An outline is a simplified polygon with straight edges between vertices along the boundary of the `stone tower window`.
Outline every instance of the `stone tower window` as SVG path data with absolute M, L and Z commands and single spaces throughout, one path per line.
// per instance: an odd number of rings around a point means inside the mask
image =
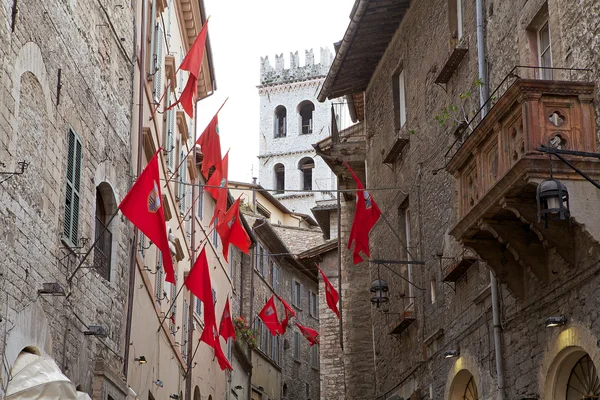
M 304 101 L 298 106 L 298 110 L 300 115 L 301 125 L 301 134 L 311 134 L 313 131 L 313 114 L 315 107 L 313 103 L 309 101 Z
M 298 168 L 300 169 L 302 176 L 302 190 L 312 190 L 312 174 L 314 167 L 314 161 L 311 157 L 306 157 L 300 160 Z
M 283 164 L 279 163 L 277 164 L 276 164 L 274 168 L 275 176 L 275 184 L 276 194 L 281 194 L 284 192 L 285 186 L 285 168 Z
M 287 128 L 286 117 L 287 112 L 285 107 L 280 105 L 276 107 L 274 115 L 274 137 L 277 138 L 286 137 L 287 132 Z

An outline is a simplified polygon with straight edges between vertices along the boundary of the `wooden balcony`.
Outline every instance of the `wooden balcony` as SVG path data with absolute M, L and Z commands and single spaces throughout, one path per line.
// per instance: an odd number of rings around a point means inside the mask
M 549 178 L 549 158 L 534 150 L 541 145 L 551 143 L 563 149 L 591 152 L 597 152 L 596 128 L 593 102 L 596 84 L 590 82 L 517 79 L 499 99 L 487 115 L 475 128 L 449 160 L 446 169 L 456 177 L 458 198 L 458 221 L 449 233 L 466 246 L 472 248 L 516 295 L 523 296 L 526 290 L 529 269 L 537 279 L 546 283 L 550 278 L 548 265 L 559 262 L 574 266 L 579 262 L 572 242 L 585 241 L 584 236 L 600 238 L 600 232 L 587 232 L 587 236 L 579 234 L 590 228 L 585 200 L 593 186 L 556 159 L 553 163 L 554 177 L 566 184 L 571 196 L 571 224 L 566 221 L 554 223 L 548 230 L 537 222 L 536 187 L 543 180 Z M 600 163 L 596 160 L 571 158 L 572 162 L 583 171 L 596 178 L 600 177 Z M 565 241 L 565 236 L 576 239 Z

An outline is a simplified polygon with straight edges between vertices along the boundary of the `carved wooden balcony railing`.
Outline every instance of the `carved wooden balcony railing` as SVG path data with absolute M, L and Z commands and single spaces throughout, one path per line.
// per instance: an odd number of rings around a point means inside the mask
M 547 265 L 549 250 L 561 257 L 566 264 L 576 265 L 573 248 L 564 240 L 565 232 L 559 232 L 560 224 L 546 230 L 538 225 L 535 201 L 535 189 L 538 183 L 549 177 L 549 159 L 535 150 L 542 144 L 558 146 L 563 149 L 597 152 L 596 128 L 593 101 L 596 89 L 594 82 L 570 81 L 554 81 L 518 78 L 503 94 L 460 146 L 456 146 L 445 168 L 456 177 L 458 195 L 457 204 L 458 221 L 449 233 L 464 245 L 473 249 L 517 295 L 523 295 L 526 287 L 523 267 L 528 267 L 539 280 L 546 282 L 549 278 Z M 577 186 L 582 179 L 569 169 L 555 162 L 553 175 L 581 193 Z M 575 161 L 581 169 L 596 177 L 600 177 L 600 163 L 594 160 Z M 578 220 L 575 213 L 574 223 L 586 223 Z

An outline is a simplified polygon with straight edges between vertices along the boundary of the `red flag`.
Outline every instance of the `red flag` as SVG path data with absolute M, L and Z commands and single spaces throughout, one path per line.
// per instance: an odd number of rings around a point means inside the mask
M 215 170 L 207 183 L 207 186 L 217 186 L 215 187 L 207 187 L 206 189 L 216 201 L 215 210 L 213 217 L 210 223 L 211 225 L 217 218 L 221 218 L 225 214 L 227 209 L 228 191 L 227 185 L 228 183 L 228 151 L 222 160 L 220 168 Z
M 295 311 L 291 308 L 287 302 L 280 296 L 278 296 L 279 299 L 282 303 L 284 307 L 285 317 L 282 321 L 281 324 L 282 330 L 281 334 L 285 334 L 289 320 L 291 317 L 295 317 L 296 315 Z
M 274 296 L 271 296 L 263 308 L 258 315 L 258 316 L 263 322 L 269 330 L 272 336 L 276 335 L 282 331 L 281 324 L 278 319 L 277 310 L 274 303 Z
M 366 256 L 370 257 L 369 242 L 369 233 L 372 228 L 380 217 L 381 212 L 374 200 L 368 191 L 364 190 L 364 187 L 349 165 L 346 162 L 346 166 L 352 175 L 357 184 L 356 199 L 356 209 L 347 248 L 350 249 L 354 240 L 355 243 L 353 253 L 353 258 L 354 264 L 362 262 L 364 258 L 359 254 L 362 250 Z
M 195 143 L 201 146 L 201 151 L 203 155 L 202 168 L 202 173 L 207 179 L 208 177 L 210 168 L 214 166 L 217 170 L 221 168 L 221 151 L 218 121 L 218 114 L 215 115 L 203 132 Z
M 337 306 L 339 299 L 339 294 L 337 290 L 333 286 L 319 266 L 317 264 L 317 267 L 320 272 L 325 285 L 326 299 L 328 306 L 337 316 L 339 320 L 340 317 L 339 311 Z
M 208 21 L 206 21 L 193 44 L 179 68 L 181 70 L 189 71 L 189 76 L 186 85 L 179 98 L 174 104 L 170 105 L 168 109 L 172 108 L 179 103 L 181 103 L 186 113 L 193 119 L 193 104 L 196 97 L 197 84 L 204 55 L 207 32 L 207 27 Z
M 235 329 L 232 321 L 229 302 L 229 298 L 228 298 L 225 305 L 222 316 L 219 329 L 219 333 L 226 341 L 230 338 L 236 339 Z
M 206 256 L 205 249 L 204 247 L 196 260 L 194 265 L 184 283 L 187 288 L 204 304 L 204 315 L 205 329 L 213 324 L 216 328 L 216 318 L 211 283 L 209 268 Z
M 318 337 L 319 335 L 317 331 L 311 328 L 302 325 L 297 321 L 295 321 L 298 327 L 303 335 L 310 343 L 311 348 L 314 344 L 320 344 Z
M 167 236 L 162 199 L 160 180 L 158 158 L 159 149 L 154 155 L 118 207 L 124 215 L 147 237 L 155 244 L 162 253 L 164 266 L 166 274 L 166 281 L 175 284 L 174 270 Z
M 233 369 L 223 352 L 219 338 L 219 337 L 216 331 L 216 327 L 214 324 L 210 325 L 206 325 L 199 340 L 204 342 L 211 347 L 212 347 L 215 352 L 215 357 L 216 357 L 220 367 L 224 371 L 226 367 L 233 371 Z
M 239 214 L 239 205 L 240 199 L 238 198 L 219 222 L 216 229 L 221 239 L 223 246 L 223 254 L 226 261 L 228 261 L 228 257 L 229 245 L 232 244 L 246 254 L 248 254 L 251 241 L 241 222 Z

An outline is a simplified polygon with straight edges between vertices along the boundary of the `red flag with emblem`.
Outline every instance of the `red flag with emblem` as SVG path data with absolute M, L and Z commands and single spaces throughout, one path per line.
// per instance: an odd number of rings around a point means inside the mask
M 168 109 L 172 108 L 180 102 L 186 113 L 193 119 L 193 105 L 196 98 L 197 84 L 199 77 L 205 51 L 205 46 L 207 34 L 207 27 L 208 21 L 206 21 L 179 68 L 179 70 L 184 70 L 189 72 L 189 76 L 186 85 L 179 98 L 174 104 L 170 105 Z
M 219 329 L 219 333 L 226 341 L 230 338 L 236 339 L 235 329 L 232 321 L 229 302 L 229 298 L 228 298 L 225 305 L 222 316 Z
M 214 166 L 216 170 L 221 168 L 221 150 L 218 119 L 218 114 L 217 112 L 198 139 L 196 143 L 201 146 L 201 151 L 203 156 L 202 167 L 202 173 L 208 180 L 210 168 Z
M 364 187 L 349 165 L 346 162 L 346 166 L 353 177 L 357 184 L 356 199 L 356 209 L 348 244 L 348 249 L 352 248 L 352 242 L 354 241 L 353 259 L 354 265 L 363 261 L 360 251 L 370 258 L 369 241 L 369 233 L 381 215 L 381 211 L 368 191 L 364 190 Z
M 323 272 L 318 265 L 316 265 L 321 274 L 324 283 L 326 295 L 326 300 L 329 308 L 337 315 L 338 319 L 340 318 L 338 307 L 339 295 L 338 291 L 336 290 Z
M 291 317 L 295 317 L 296 313 L 284 299 L 280 296 L 278 296 L 279 299 L 282 303 L 284 307 L 285 317 L 281 322 L 282 334 L 285 334 L 289 320 Z
M 167 236 L 161 190 L 158 159 L 159 148 L 120 204 L 119 208 L 124 215 L 151 241 L 156 245 L 161 252 L 163 257 L 163 263 L 166 274 L 166 281 L 175 284 L 174 270 Z
M 272 295 L 258 315 L 272 335 L 274 336 L 283 330 L 282 329 L 281 324 L 278 319 L 277 312 L 274 302 L 274 297 Z
M 319 335 L 317 331 L 311 328 L 304 326 L 297 321 L 296 320 L 296 324 L 305 338 L 309 341 L 311 347 L 315 344 L 320 344 L 318 337 Z
M 243 226 L 239 214 L 239 205 L 240 201 L 239 197 L 221 219 L 220 219 L 216 229 L 221 239 L 223 246 L 223 254 L 227 262 L 228 260 L 229 244 L 236 246 L 241 251 L 248 255 L 251 241 L 249 236 Z
M 214 325 L 216 328 L 216 318 L 211 284 L 210 273 L 205 251 L 204 247 L 194 264 L 194 265 L 184 283 L 187 288 L 204 304 L 204 316 L 205 328 Z
M 216 201 L 215 211 L 212 219 L 210 223 L 211 224 L 218 218 L 222 218 L 227 210 L 228 190 L 227 186 L 228 182 L 228 151 L 221 162 L 221 167 L 216 169 L 215 170 L 208 181 L 206 189 Z

